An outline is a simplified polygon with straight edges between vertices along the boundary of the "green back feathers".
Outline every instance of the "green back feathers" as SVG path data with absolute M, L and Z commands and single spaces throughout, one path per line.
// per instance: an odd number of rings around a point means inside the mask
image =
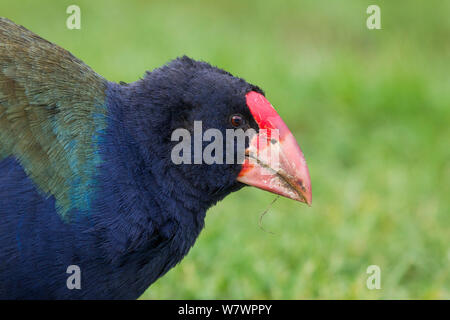
M 43 39 L 24 28 L 15 24 L 7 19 L 0 18 L 0 160 L 8 156 L 13 156 L 18 159 L 27 174 L 44 194 L 55 197 L 59 212 L 64 215 L 72 209 L 87 210 L 89 206 L 89 191 L 93 189 L 95 168 L 100 160 L 96 147 L 100 132 L 104 129 L 106 110 L 104 105 L 106 81 L 81 61 L 62 48 Z

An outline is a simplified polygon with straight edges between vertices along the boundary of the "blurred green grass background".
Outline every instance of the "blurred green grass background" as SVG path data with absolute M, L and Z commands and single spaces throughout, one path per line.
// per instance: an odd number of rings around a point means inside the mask
M 279 199 L 264 217 L 262 226 L 273 234 L 260 230 L 257 220 L 275 196 L 250 187 L 231 195 L 208 212 L 205 229 L 186 258 L 142 295 L 146 299 L 372 299 L 431 298 L 450 299 L 450 34 L 450 1 L 245 1 L 231 0 L 222 2 L 200 1 L 31 1 L 1 0 L 0 14 L 67 49 L 109 80 L 131 82 L 142 76 L 145 70 L 151 70 L 182 54 L 210 62 L 262 87 L 297 138 L 307 158 L 312 178 L 313 204 L 312 209 L 288 199 Z M 81 30 L 69 30 L 65 27 L 66 9 L 71 3 L 81 6 Z M 366 9 L 371 3 L 380 5 L 382 30 L 368 30 Z M 366 287 L 367 267 L 374 264 L 381 267 L 381 290 L 370 290 Z

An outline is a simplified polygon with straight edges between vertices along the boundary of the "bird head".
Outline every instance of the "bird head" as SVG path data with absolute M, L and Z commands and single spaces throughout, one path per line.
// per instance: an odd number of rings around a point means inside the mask
M 135 94 L 144 95 L 146 101 L 150 101 L 153 107 L 146 111 L 154 114 L 138 116 L 152 128 L 153 136 L 166 147 L 151 151 L 171 167 L 176 167 L 177 175 L 204 196 L 215 196 L 219 200 L 231 192 L 249 185 L 311 205 L 312 198 L 309 172 L 302 152 L 294 137 L 280 116 L 268 101 L 260 88 L 209 64 L 183 57 L 174 60 L 166 65 L 147 73 L 140 83 L 140 87 L 132 90 Z

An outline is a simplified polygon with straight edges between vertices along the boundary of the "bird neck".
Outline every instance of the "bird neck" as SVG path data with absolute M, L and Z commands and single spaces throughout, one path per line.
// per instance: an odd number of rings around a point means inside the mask
M 220 198 L 206 196 L 186 179 L 170 161 L 165 153 L 164 145 L 159 134 L 164 117 L 162 110 L 154 110 L 152 105 L 145 101 L 136 85 L 121 85 L 109 82 L 106 93 L 106 102 L 108 110 L 108 122 L 103 145 L 102 182 L 104 192 L 102 205 L 108 209 L 102 214 L 107 215 L 104 223 L 110 223 L 108 228 L 114 241 L 120 241 L 119 245 L 125 253 L 140 248 L 147 248 L 152 241 L 178 241 L 181 246 L 178 253 L 180 260 L 193 244 L 204 225 L 205 212 Z M 154 121 L 146 121 L 149 117 Z

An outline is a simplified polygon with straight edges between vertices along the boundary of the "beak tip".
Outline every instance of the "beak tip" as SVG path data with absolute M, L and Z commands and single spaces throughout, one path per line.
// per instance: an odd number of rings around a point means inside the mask
M 310 192 L 304 195 L 303 196 L 304 201 L 302 201 L 310 207 L 312 206 L 312 195 Z
M 310 208 L 312 205 L 312 195 L 311 184 L 307 167 L 305 167 L 306 173 L 307 171 L 306 187 L 304 187 L 304 184 L 300 183 L 301 188 L 300 189 L 300 193 L 303 199 L 302 199 L 304 203 L 308 205 Z

